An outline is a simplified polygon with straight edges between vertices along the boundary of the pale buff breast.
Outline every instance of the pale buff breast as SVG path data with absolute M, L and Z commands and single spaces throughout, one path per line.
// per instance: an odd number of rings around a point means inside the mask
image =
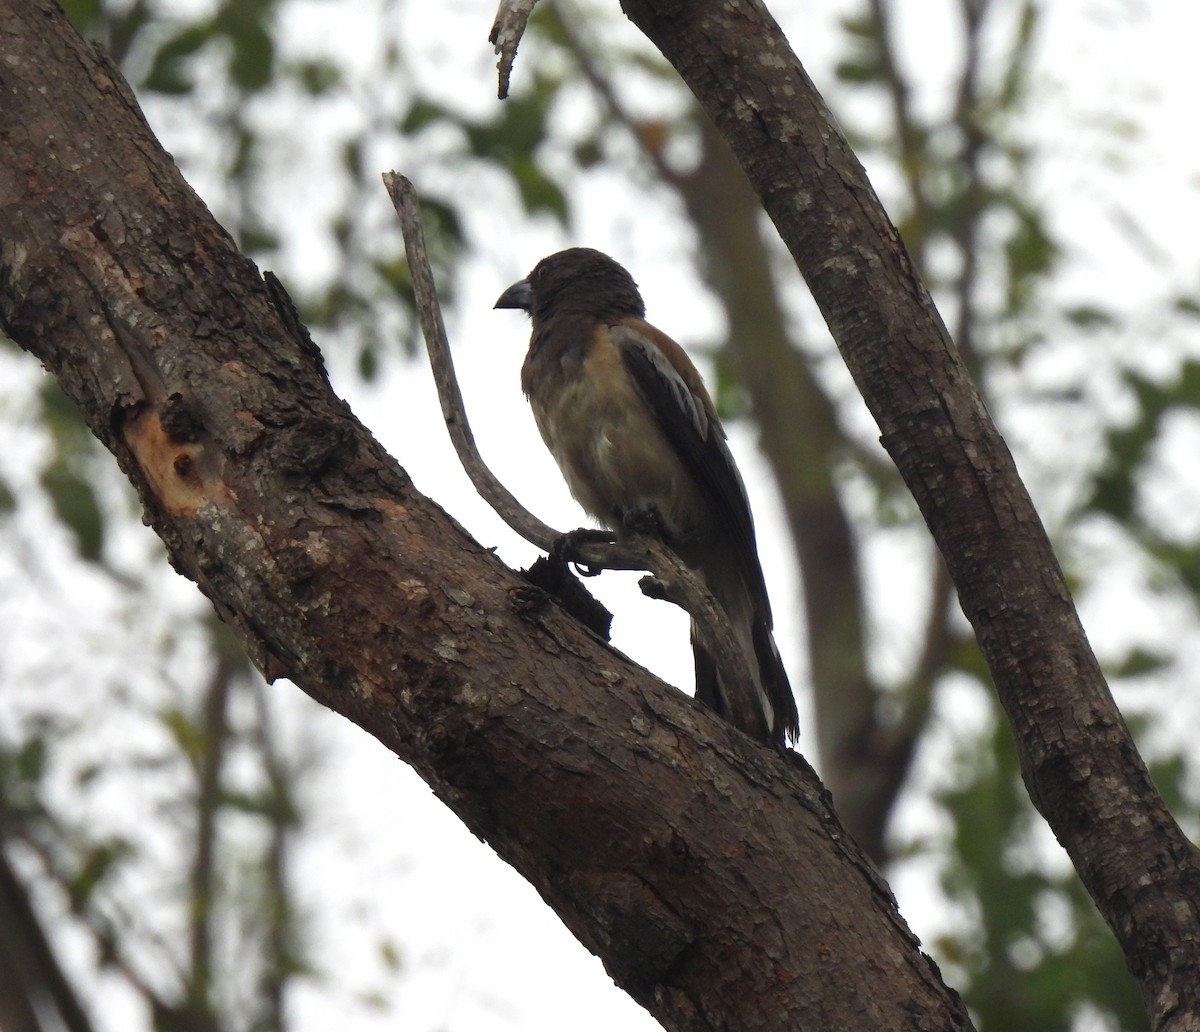
M 701 533 L 707 508 L 695 484 L 624 370 L 621 356 L 614 348 L 594 348 L 577 368 L 578 372 L 550 397 L 538 396 L 530 399 L 540 433 L 558 463 L 574 497 L 592 515 L 606 526 L 619 527 L 621 514 L 652 506 L 666 525 L 666 531 L 677 538 Z

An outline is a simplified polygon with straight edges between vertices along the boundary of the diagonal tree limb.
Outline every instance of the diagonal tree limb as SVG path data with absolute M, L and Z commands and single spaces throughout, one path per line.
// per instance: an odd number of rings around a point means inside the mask
M 1084 884 L 1116 936 L 1139 983 L 1154 1030 L 1200 1029 L 1200 853 L 1184 836 L 1152 784 L 1084 633 L 1057 560 L 1012 459 L 866 176 L 775 21 L 758 0 L 687 4 L 672 0 L 624 0 L 623 9 L 671 61 L 731 145 L 803 274 L 894 459 L 946 560 L 965 613 L 973 626 L 1014 732 L 1029 794 L 1068 852 Z M 738 60 L 740 41 L 755 40 L 756 61 Z

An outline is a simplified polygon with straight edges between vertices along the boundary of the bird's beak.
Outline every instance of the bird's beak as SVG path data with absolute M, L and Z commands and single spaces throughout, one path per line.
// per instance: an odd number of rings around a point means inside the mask
M 494 305 L 495 309 L 521 309 L 528 312 L 531 306 L 532 298 L 532 289 L 528 280 L 522 280 L 513 284 L 502 293 Z

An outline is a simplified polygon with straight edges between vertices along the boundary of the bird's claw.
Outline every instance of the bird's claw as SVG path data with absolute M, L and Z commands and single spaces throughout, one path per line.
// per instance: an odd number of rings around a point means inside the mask
M 552 561 L 565 565 L 569 563 L 574 566 L 580 576 L 589 577 L 597 576 L 603 570 L 579 562 L 577 558 L 582 547 L 589 544 L 614 544 L 617 537 L 611 532 L 594 528 L 578 528 L 559 536 L 552 546 L 549 556 Z

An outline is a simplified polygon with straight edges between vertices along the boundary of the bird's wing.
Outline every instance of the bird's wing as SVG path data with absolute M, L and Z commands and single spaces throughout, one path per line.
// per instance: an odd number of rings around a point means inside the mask
M 680 345 L 645 320 L 627 318 L 610 327 L 611 339 L 619 350 L 632 379 L 682 461 L 708 499 L 733 548 L 747 588 L 752 592 L 769 629 L 771 625 L 770 607 L 755 543 L 754 526 L 744 485 L 726 441 L 725 432 L 699 374 Z

